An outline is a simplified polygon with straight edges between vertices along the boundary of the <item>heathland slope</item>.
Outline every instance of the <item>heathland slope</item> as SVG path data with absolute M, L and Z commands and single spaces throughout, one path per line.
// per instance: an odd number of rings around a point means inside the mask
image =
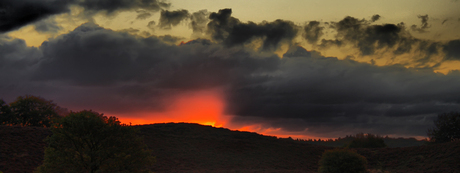
M 167 123 L 138 126 L 148 146 L 152 149 L 157 161 L 152 166 L 152 170 L 157 173 L 166 172 L 316 172 L 321 154 L 330 147 L 311 145 L 304 142 L 287 139 L 278 139 L 274 137 L 264 136 L 254 133 L 234 131 L 222 128 L 217 128 L 195 124 L 179 123 Z M 414 147 L 371 149 L 357 149 L 357 151 L 368 159 L 370 169 L 378 169 L 391 172 L 460 172 L 460 142 L 452 142 L 450 143 Z M 52 133 L 47 129 L 35 127 L 22 127 L 0 126 L 0 170 L 5 173 L 30 172 L 42 162 L 44 149 L 46 143 L 42 140 Z

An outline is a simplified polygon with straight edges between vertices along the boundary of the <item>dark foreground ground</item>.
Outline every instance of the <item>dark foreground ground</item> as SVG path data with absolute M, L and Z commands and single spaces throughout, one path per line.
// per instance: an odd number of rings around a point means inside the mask
M 254 133 L 233 131 L 227 129 L 191 124 L 180 123 L 176 124 L 159 124 L 139 126 L 146 143 L 153 151 L 157 161 L 151 168 L 155 173 L 170 172 L 187 172 L 194 173 L 209 172 L 213 173 L 224 172 L 230 173 L 243 172 L 270 172 L 293 173 L 316 172 L 318 168 L 318 162 L 322 153 L 331 147 L 311 145 L 303 142 L 259 135 Z M 451 142 L 451 143 L 422 146 L 416 147 L 369 149 L 358 149 L 357 151 L 368 159 L 370 169 L 374 172 L 460 172 L 460 142 Z M 42 163 L 45 144 L 42 140 L 52 134 L 47 128 L 0 126 L 0 171 L 7 173 L 29 173 Z

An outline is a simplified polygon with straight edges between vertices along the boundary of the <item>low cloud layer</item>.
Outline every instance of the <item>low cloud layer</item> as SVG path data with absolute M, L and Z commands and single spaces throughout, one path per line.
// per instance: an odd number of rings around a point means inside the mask
M 230 10 L 223 10 L 211 14 L 208 29 L 214 40 L 198 39 L 178 46 L 165 43 L 162 38 L 154 36 L 144 38 L 104 28 L 92 23 L 83 24 L 69 33 L 51 39 L 38 47 L 27 47 L 23 40 L 2 36 L 0 46 L 0 77 L 0 95 L 7 101 L 12 101 L 15 97 L 26 94 L 32 94 L 55 100 L 59 105 L 73 109 L 89 109 L 112 114 L 130 114 L 134 117 L 139 112 L 160 112 L 166 109 L 170 98 L 188 92 L 219 88 L 224 90 L 225 114 L 233 116 L 232 122 L 242 124 L 261 124 L 267 128 L 280 128 L 286 131 L 299 132 L 329 137 L 336 137 L 352 133 L 365 132 L 411 136 L 423 136 L 432 123 L 433 117 L 439 113 L 451 111 L 460 111 L 460 72 L 454 71 L 446 75 L 435 73 L 430 69 L 406 68 L 400 65 L 384 66 L 377 66 L 348 59 L 342 60 L 332 57 L 325 57 L 315 51 L 308 51 L 301 47 L 294 46 L 281 58 L 274 54 L 257 51 L 239 45 L 244 44 L 253 39 L 263 39 L 263 49 L 275 49 L 282 41 L 290 42 L 300 29 L 291 23 L 283 20 L 258 24 L 252 23 L 243 23 L 232 17 Z M 388 47 L 401 45 L 401 27 L 397 25 L 380 25 L 363 27 L 362 21 L 349 18 L 335 25 L 342 35 L 343 41 L 357 40 Z M 451 41 L 441 48 L 452 57 L 458 57 L 458 41 Z M 361 44 L 363 52 L 370 52 L 374 50 Z M 316 31 L 320 30 L 314 22 L 310 30 Z M 243 35 L 243 30 L 249 30 L 252 35 Z M 358 35 L 358 31 L 364 31 L 364 36 Z
M 184 20 L 188 19 L 190 17 L 190 13 L 186 10 L 179 10 L 173 11 L 163 10 L 161 13 L 161 15 L 159 21 L 159 27 L 163 29 L 170 29 L 173 27 L 171 26 L 176 26 L 181 22 Z

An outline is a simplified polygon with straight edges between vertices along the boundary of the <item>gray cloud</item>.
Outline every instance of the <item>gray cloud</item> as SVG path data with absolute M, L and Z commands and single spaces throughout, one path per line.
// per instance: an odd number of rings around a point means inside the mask
M 190 14 L 187 10 L 179 10 L 173 11 L 163 10 L 162 12 L 161 10 L 161 15 L 160 17 L 158 26 L 163 29 L 171 29 L 173 25 L 174 26 L 177 26 L 180 22 L 189 18 Z
M 446 59 L 449 60 L 460 60 L 460 40 L 456 39 L 458 40 L 452 40 L 448 42 L 448 43 L 443 46 L 443 50 L 446 54 Z
M 37 32 L 46 33 L 56 33 L 63 28 L 54 20 L 52 19 L 48 19 L 46 20 L 41 20 L 35 23 L 34 25 Z
M 307 41 L 308 43 L 312 44 L 316 44 L 316 43 L 323 34 L 323 31 L 321 31 L 325 28 L 320 26 L 320 22 L 316 21 L 310 21 L 304 28 L 305 34 L 304 32 L 304 37 Z
M 259 24 L 253 23 L 254 22 L 242 23 L 238 19 L 231 17 L 232 9 L 223 9 L 216 13 L 211 13 L 209 17 L 211 21 L 208 24 L 208 33 L 210 33 L 213 39 L 217 41 L 223 42 L 225 45 L 230 46 L 240 45 L 254 41 L 254 39 L 263 39 L 262 50 L 275 50 L 281 46 L 281 43 L 286 43 L 290 44 L 295 37 L 297 36 L 298 30 L 297 26 L 293 22 L 281 20 L 279 19 L 272 22 L 267 22 L 265 21 Z
M 336 29 L 338 33 L 337 35 L 337 39 L 351 42 L 357 45 L 357 46 L 363 55 L 370 55 L 375 53 L 375 49 L 379 49 L 389 47 L 399 46 L 398 49 L 405 52 L 409 51 L 404 46 L 408 42 L 412 42 L 411 38 L 407 38 L 403 36 L 405 31 L 403 25 L 386 24 L 382 25 L 370 25 L 364 20 L 359 20 L 355 18 L 351 17 L 347 17 L 335 24 Z
M 428 15 L 420 15 L 416 16 L 420 19 L 421 19 L 421 23 L 422 23 L 419 29 L 416 24 L 411 26 L 412 31 L 418 32 L 420 33 L 424 33 L 429 31 L 425 30 L 431 27 L 428 23 L 428 19 L 429 19 Z M 442 24 L 444 23 L 443 21 Z
M 192 13 L 190 17 L 191 21 L 190 25 L 193 30 L 194 33 L 201 33 L 205 31 L 206 29 L 206 24 L 207 24 L 209 20 L 208 17 L 210 13 L 205 10 L 202 10 Z
M 144 10 L 139 10 L 135 12 L 139 13 L 138 14 L 136 18 L 137 19 L 143 20 L 148 18 L 152 16 L 153 15 L 149 12 Z
M 376 14 L 372 16 L 371 21 L 372 22 L 374 22 L 380 19 L 382 17 L 380 15 Z
M 403 23 L 395 24 L 384 24 L 372 25 L 372 21 L 368 21 L 364 19 L 360 20 L 356 18 L 348 16 L 338 22 L 332 22 L 329 24 L 329 28 L 336 31 L 335 39 L 322 39 L 318 47 L 321 49 L 328 48 L 332 46 L 342 47 L 351 45 L 359 50 L 361 56 L 375 55 L 378 52 L 384 51 L 387 53 L 391 53 L 395 56 L 412 53 L 412 63 L 415 63 L 419 67 L 435 66 L 427 64 L 440 61 L 432 58 L 442 52 L 447 54 L 448 44 L 455 47 L 456 45 L 452 43 L 439 42 L 427 40 L 419 39 L 412 36 Z M 423 25 L 423 29 L 429 27 L 427 23 Z M 422 18 L 426 18 L 429 16 L 422 16 Z M 452 54 L 453 57 L 458 55 Z M 451 51 L 453 48 L 449 48 Z
M 5 35 L 0 35 L 0 68 L 2 71 L 1 76 L 9 76 L 9 73 L 14 74 L 22 74 L 29 69 L 34 67 L 38 63 L 41 56 L 41 52 L 37 48 L 33 47 L 27 47 L 27 46 L 24 40 L 9 37 Z
M 152 30 L 155 30 L 156 22 L 154 21 L 150 21 L 147 25 L 148 28 Z

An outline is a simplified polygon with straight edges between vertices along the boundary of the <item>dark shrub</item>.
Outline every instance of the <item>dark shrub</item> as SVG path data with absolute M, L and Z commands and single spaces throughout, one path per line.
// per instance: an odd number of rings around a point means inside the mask
M 435 127 L 431 129 L 428 130 L 427 134 L 429 137 L 431 142 L 440 143 L 453 141 L 460 140 L 460 112 L 449 112 L 451 113 L 447 113 L 439 114 L 437 117 L 434 121 L 434 123 Z
M 353 150 L 345 149 L 334 149 L 332 150 L 328 150 L 324 152 L 319 162 L 319 172 L 324 173 L 357 173 L 366 172 L 367 161 L 365 157 L 360 155 Z

